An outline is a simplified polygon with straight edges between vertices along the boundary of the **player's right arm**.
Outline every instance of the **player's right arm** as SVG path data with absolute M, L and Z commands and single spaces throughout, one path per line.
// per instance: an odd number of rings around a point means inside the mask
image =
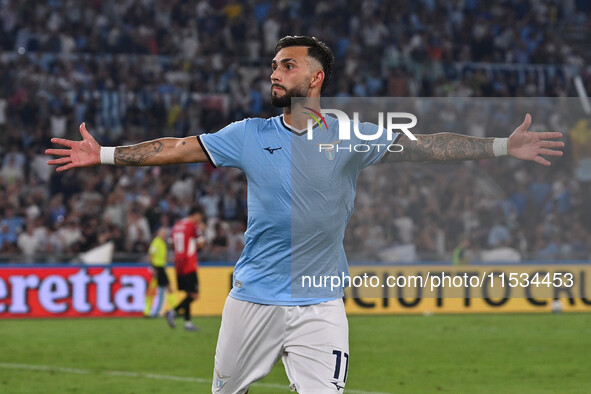
M 126 166 L 154 166 L 207 161 L 207 157 L 196 136 L 182 138 L 162 138 L 127 146 L 121 146 L 114 148 L 114 164 Z M 57 171 L 64 171 L 71 168 L 95 166 L 101 164 L 101 147 L 87 130 L 84 122 L 80 126 L 80 132 L 82 136 L 82 141 L 76 141 L 58 138 L 53 138 L 51 142 L 63 146 L 68 149 L 47 149 L 45 154 L 62 156 L 47 162 L 51 165 L 58 165 Z

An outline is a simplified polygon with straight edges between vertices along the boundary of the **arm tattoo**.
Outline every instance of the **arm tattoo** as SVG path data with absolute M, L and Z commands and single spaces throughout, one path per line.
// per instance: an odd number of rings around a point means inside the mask
M 117 147 L 115 150 L 115 164 L 119 165 L 138 166 L 142 165 L 145 161 L 159 153 L 163 148 L 162 142 L 158 141 L 151 141 L 134 145 Z
M 474 160 L 494 158 L 493 145 L 493 138 L 481 138 L 452 133 L 439 133 L 437 134 L 415 134 L 417 141 L 413 141 L 403 136 L 398 144 L 403 146 L 403 151 L 399 153 L 389 152 L 385 157 L 385 161 L 453 161 Z

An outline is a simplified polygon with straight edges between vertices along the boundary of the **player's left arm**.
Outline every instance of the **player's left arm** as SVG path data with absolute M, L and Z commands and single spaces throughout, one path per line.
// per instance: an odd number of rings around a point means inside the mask
M 532 132 L 527 130 L 531 123 L 531 116 L 527 114 L 523 123 L 506 139 L 482 138 L 452 133 L 422 134 L 415 134 L 417 140 L 413 141 L 403 135 L 398 142 L 404 149 L 400 152 L 388 152 L 384 158 L 385 162 L 410 161 L 457 161 L 487 159 L 507 155 L 520 159 L 534 161 L 539 164 L 550 166 L 550 162 L 542 156 L 562 156 L 563 152 L 559 149 L 564 147 L 564 142 L 552 140 L 563 137 L 561 132 Z

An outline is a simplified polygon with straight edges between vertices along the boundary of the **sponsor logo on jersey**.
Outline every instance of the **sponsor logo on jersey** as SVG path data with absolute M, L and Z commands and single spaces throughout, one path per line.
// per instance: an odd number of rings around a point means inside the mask
M 272 155 L 273 155 L 275 151 L 282 149 L 282 147 L 273 148 L 269 147 L 264 148 L 262 149 L 267 151 Z

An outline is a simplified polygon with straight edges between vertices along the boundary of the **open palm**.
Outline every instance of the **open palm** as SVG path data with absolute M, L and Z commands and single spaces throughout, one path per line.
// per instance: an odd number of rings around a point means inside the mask
M 543 165 L 548 166 L 552 163 L 540 155 L 551 156 L 562 156 L 564 152 L 551 148 L 560 148 L 564 147 L 564 142 L 560 141 L 550 141 L 554 139 L 562 138 L 562 133 L 558 132 L 531 132 L 527 130 L 531 123 L 531 115 L 527 113 L 524 122 L 518 127 L 515 130 L 508 139 L 508 154 L 513 157 L 524 160 L 531 160 Z
M 84 167 L 100 165 L 100 146 L 87 130 L 84 122 L 80 126 L 80 133 L 83 139 L 82 141 L 75 141 L 58 138 L 52 138 L 51 142 L 60 145 L 67 147 L 69 149 L 47 149 L 45 153 L 49 155 L 63 156 L 59 158 L 50 160 L 49 159 L 48 164 L 53 165 L 61 165 L 55 170 L 62 171 L 77 167 Z

